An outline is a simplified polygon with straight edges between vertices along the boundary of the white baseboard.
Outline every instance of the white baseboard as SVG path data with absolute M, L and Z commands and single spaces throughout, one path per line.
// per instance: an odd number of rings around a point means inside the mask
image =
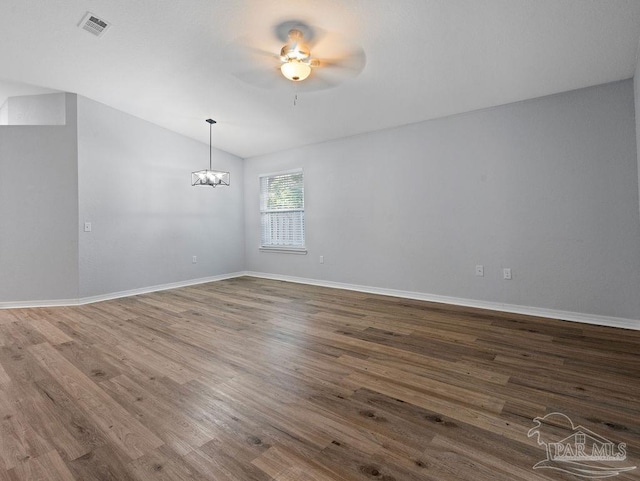
M 245 272 L 238 272 L 226 274 L 171 283 L 130 290 L 107 294 L 82 298 L 78 300 L 78 305 L 82 305 L 119 298 L 166 290 L 212 282 L 244 276 Z
M 27 308 L 50 307 L 57 307 L 72 306 L 79 305 L 78 299 L 58 299 L 56 300 L 44 300 L 22 301 L 18 301 L 0 302 L 0 309 L 10 309 Z
M 234 278 L 238 277 L 247 276 L 340 289 L 447 304 L 520 314 L 611 327 L 640 330 L 640 320 L 613 317 L 525 306 L 468 299 L 424 293 L 351 284 L 322 280 L 248 271 L 242 271 L 222 275 L 177 282 L 76 299 L 69 299 L 45 301 L 32 301 L 0 302 L 0 309 L 19 308 L 75 306 L 177 288 Z
M 498 311 L 555 319 L 602 326 L 640 330 L 640 320 L 613 317 L 525 306 L 453 297 L 424 293 L 374 287 L 313 279 L 294 277 L 290 276 L 246 271 L 244 275 L 254 277 L 335 288 L 382 295 L 441 303 Z
M 50 307 L 73 306 L 83 305 L 98 302 L 154 292 L 172 289 L 222 280 L 244 276 L 245 272 L 236 272 L 227 274 L 158 285 L 135 289 L 75 299 L 70 299 L 46 301 L 28 301 L 6 302 L 0 302 L 0 309 L 19 308 Z

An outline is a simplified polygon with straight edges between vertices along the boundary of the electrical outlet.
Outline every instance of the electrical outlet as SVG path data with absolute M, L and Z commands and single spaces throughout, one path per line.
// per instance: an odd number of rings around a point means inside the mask
M 192 256 L 192 263 L 195 264 L 197 263 L 197 256 Z
M 475 270 L 475 275 L 479 277 L 483 277 L 484 275 L 484 269 L 483 265 L 476 265 Z
M 92 230 L 92 226 L 91 222 L 84 222 L 84 232 L 91 232 Z
M 511 280 L 512 278 L 512 273 L 510 268 L 503 268 L 503 278 L 506 280 Z
M 320 264 L 324 264 L 324 256 L 320 255 L 322 256 L 319 256 L 319 262 Z

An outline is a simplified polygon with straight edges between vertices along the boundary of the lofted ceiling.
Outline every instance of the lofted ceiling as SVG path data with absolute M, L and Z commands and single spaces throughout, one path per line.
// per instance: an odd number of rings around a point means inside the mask
M 216 147 L 244 158 L 281 150 L 632 77 L 635 70 L 640 28 L 640 0 L 132 0 L 1 0 L 0 5 L 0 79 L 6 93 L 24 83 L 37 87 L 77 93 L 203 142 L 208 142 L 207 117 L 216 119 L 213 142 Z M 252 49 L 278 53 L 283 44 L 282 26 L 300 20 L 317 35 L 312 53 L 331 58 L 358 47 L 363 50 L 363 68 L 329 88 L 317 89 L 314 84 L 292 83 L 279 75 L 276 59 L 255 54 Z M 112 23 L 105 35 L 97 38 L 77 26 L 88 11 Z M 267 85 L 252 80 L 273 75 Z

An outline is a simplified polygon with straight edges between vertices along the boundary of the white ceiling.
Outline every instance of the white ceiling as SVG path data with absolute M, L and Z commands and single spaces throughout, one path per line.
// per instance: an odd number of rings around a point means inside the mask
M 75 92 L 193 138 L 208 143 L 207 117 L 215 118 L 214 146 L 245 158 L 304 145 L 632 77 L 640 35 L 640 0 L 59 0 L 1 0 L 0 5 L 0 78 L 52 89 Z M 324 35 L 312 53 L 331 57 L 358 44 L 365 52 L 366 64 L 360 74 L 332 88 L 314 91 L 281 78 L 270 58 L 247 55 L 243 44 L 277 53 L 283 43 L 275 34 L 276 25 L 299 19 Z M 109 31 L 100 39 L 77 27 L 88 10 L 113 24 Z M 246 81 L 252 69 L 265 68 L 275 81 L 269 90 Z

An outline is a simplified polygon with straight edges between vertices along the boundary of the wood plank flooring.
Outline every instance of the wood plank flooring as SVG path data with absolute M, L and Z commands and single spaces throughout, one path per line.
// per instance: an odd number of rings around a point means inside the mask
M 576 427 L 616 450 L 625 442 L 627 458 L 586 463 L 591 470 L 615 468 L 615 480 L 640 479 L 640 331 L 623 330 L 246 277 L 76 307 L 0 310 L 0 480 L 123 481 L 174 480 L 259 481 L 560 480 L 584 479 L 560 470 L 532 467 L 547 458 L 546 446 L 528 435 L 536 417 L 562 412 Z M 540 442 L 558 441 L 574 433 L 561 415 L 552 415 L 540 427 Z M 554 467 L 576 467 L 556 458 Z

